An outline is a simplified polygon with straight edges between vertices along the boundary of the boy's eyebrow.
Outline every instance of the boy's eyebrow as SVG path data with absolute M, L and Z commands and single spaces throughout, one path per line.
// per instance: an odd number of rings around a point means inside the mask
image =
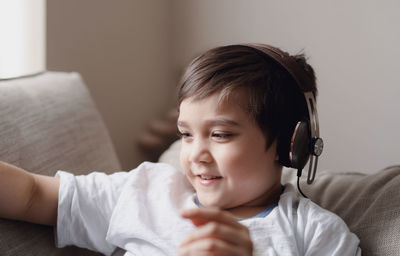
M 233 120 L 224 118 L 216 118 L 218 119 L 206 120 L 206 124 L 210 126 L 239 126 L 241 125 L 237 122 Z M 177 126 L 182 127 L 188 127 L 188 124 L 184 121 L 178 120 L 177 122 Z

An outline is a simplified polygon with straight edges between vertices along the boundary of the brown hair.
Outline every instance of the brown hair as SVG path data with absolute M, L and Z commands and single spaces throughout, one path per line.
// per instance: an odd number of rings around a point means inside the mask
M 178 105 L 186 98 L 192 97 L 196 101 L 216 93 L 220 93 L 220 101 L 239 89 L 244 89 L 248 97 L 245 109 L 261 129 L 266 137 L 267 141 L 267 149 L 278 137 L 278 145 L 280 140 L 288 140 L 290 128 L 294 127 L 299 120 L 309 120 L 307 106 L 303 94 L 290 74 L 278 63 L 257 49 L 243 45 L 229 45 L 212 49 L 194 59 L 187 68 L 182 78 L 178 96 Z M 291 56 L 304 71 L 315 81 L 315 76 L 312 67 L 308 65 L 303 55 Z M 312 91 L 316 96 L 317 90 L 314 82 L 313 88 L 306 88 L 307 91 Z

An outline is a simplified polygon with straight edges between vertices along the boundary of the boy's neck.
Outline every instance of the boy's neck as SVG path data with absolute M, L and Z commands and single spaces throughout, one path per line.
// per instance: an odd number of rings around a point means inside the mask
M 262 201 L 262 203 L 243 205 L 236 207 L 228 209 L 225 210 L 228 211 L 236 217 L 236 218 L 241 219 L 246 219 L 255 216 L 267 208 L 272 205 L 277 205 L 279 201 L 281 195 L 283 191 L 282 186 L 281 184 L 277 184 L 274 188 L 266 192 L 267 193 L 269 194 L 267 198 Z

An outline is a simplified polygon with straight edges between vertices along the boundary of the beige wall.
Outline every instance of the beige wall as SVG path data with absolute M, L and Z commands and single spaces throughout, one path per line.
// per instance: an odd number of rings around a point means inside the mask
M 194 55 L 210 47 L 224 44 L 246 42 L 264 42 L 279 46 L 294 54 L 304 49 L 317 73 L 320 92 L 318 102 L 321 132 L 326 144 L 324 155 L 320 158 L 320 168 L 338 171 L 343 170 L 372 172 L 389 165 L 400 163 L 400 78 L 399 74 L 400 44 L 400 2 L 392 0 L 323 1 L 317 0 L 298 1 L 260 0 L 245 1 L 241 0 L 205 0 L 199 1 L 173 0 L 174 58 L 174 68 L 178 69 L 188 62 Z
M 84 77 L 109 128 L 119 156 L 125 169 L 134 167 L 141 159 L 134 146 L 135 139 L 150 119 L 163 113 L 168 106 L 172 106 L 176 81 L 182 69 L 195 55 L 208 48 L 223 44 L 246 42 L 265 42 L 279 46 L 294 54 L 304 49 L 317 73 L 320 92 L 319 101 L 319 112 L 322 136 L 327 144 L 319 166 L 324 169 L 374 171 L 391 164 L 399 163 L 400 134 L 397 130 L 400 125 L 400 78 L 398 74 L 400 54 L 400 35 L 398 31 L 400 2 L 393 0 L 320 1 L 316 0 L 301 1 L 257 0 L 248 1 L 238 0 L 151 0 L 141 1 L 72 0 L 66 1 L 48 1 L 48 69 L 79 71 Z
M 149 120 L 162 115 L 171 104 L 171 99 L 175 91 L 175 84 L 171 82 L 170 61 L 170 14 L 168 2 L 163 0 L 129 1 L 87 0 L 83 1 L 70 0 L 66 1 L 47 1 L 47 65 L 49 70 L 74 71 L 81 73 L 110 131 L 118 155 L 125 170 L 133 168 L 143 160 L 135 145 L 137 137 L 142 133 Z

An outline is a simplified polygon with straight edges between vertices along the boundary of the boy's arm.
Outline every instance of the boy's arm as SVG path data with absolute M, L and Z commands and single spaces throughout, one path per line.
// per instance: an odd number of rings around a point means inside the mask
M 47 225 L 55 225 L 57 220 L 58 195 L 58 191 L 60 184 L 58 178 L 34 174 L 25 171 L 17 167 L 0 161 L 0 217 L 5 218 L 25 221 Z

